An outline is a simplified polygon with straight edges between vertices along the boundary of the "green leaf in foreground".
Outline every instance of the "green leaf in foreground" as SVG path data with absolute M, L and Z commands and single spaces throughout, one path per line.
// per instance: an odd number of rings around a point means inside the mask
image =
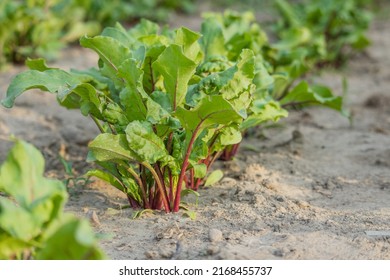
M 71 215 L 67 215 L 62 219 L 61 224 L 55 225 L 55 231 L 49 236 L 48 236 L 44 246 L 38 253 L 36 257 L 37 259 L 46 260 L 94 260 L 103 258 L 103 254 L 96 246 L 96 240 L 92 229 L 86 220 L 81 220 Z
M 42 155 L 33 146 L 22 141 L 17 140 L 4 163 L 0 166 L 0 191 L 8 196 L 0 196 L 0 259 L 103 259 L 103 254 L 96 245 L 95 235 L 86 221 L 78 219 L 72 215 L 63 213 L 65 203 L 68 197 L 65 187 L 62 182 L 43 177 L 43 169 L 44 163 Z

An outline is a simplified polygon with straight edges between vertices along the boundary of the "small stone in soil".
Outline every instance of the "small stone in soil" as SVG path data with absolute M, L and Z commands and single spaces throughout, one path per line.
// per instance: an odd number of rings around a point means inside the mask
M 155 259 L 159 258 L 159 253 L 155 251 L 147 251 L 146 253 L 145 251 L 145 256 L 149 259 Z
M 273 251 L 273 255 L 277 257 L 283 257 L 284 256 L 284 252 L 280 249 L 277 249 Z
M 218 242 L 223 240 L 223 235 L 221 231 L 217 229 L 210 229 L 209 234 L 209 240 L 212 242 Z
M 119 245 L 116 249 L 118 251 L 122 251 L 126 249 L 127 247 L 128 249 L 128 245 L 123 243 L 124 244 Z
M 310 204 L 308 202 L 304 201 L 296 201 L 295 203 L 301 208 L 309 208 L 310 206 Z
M 207 254 L 210 255 L 214 255 L 219 253 L 220 252 L 220 248 L 219 247 L 214 245 L 210 245 L 207 249 Z

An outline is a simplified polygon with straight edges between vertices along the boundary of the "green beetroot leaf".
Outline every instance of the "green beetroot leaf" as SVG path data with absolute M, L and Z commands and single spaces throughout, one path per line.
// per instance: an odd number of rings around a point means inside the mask
M 90 151 L 88 157 L 89 161 L 99 161 L 103 162 L 114 161 L 141 161 L 141 159 L 129 149 L 127 140 L 125 134 L 120 134 L 116 135 L 108 133 L 104 133 L 97 136 L 88 146 Z
M 37 252 L 36 259 L 45 260 L 92 260 L 103 259 L 104 257 L 103 253 L 96 246 L 96 240 L 92 229 L 86 220 L 81 220 L 69 214 L 64 216 L 58 224 L 54 224 L 51 228 L 48 229 L 47 238 L 44 247 Z
M 144 102 L 148 97 L 143 87 L 143 72 L 138 65 L 138 61 L 134 59 L 126 59 L 120 66 L 118 70 L 118 76 L 124 79 L 126 83 L 125 88 L 121 91 L 119 95 L 121 104 L 124 110 L 129 121 L 138 120 L 145 120 L 148 112 Z
M 252 112 L 243 122 L 240 126 L 241 131 L 245 131 L 250 128 L 259 126 L 264 123 L 269 121 L 276 122 L 280 119 L 288 116 L 288 111 L 282 108 L 278 102 L 274 101 L 268 101 L 256 100 L 253 104 L 251 108 Z
M 124 193 L 126 193 L 126 189 L 125 188 L 115 176 L 109 173 L 98 169 L 93 169 L 95 170 L 90 170 L 84 175 L 87 177 L 91 177 L 93 176 L 102 180 L 108 183 Z
M 321 86 L 316 86 L 310 87 L 306 81 L 302 81 L 289 92 L 280 102 L 283 107 L 287 107 L 291 106 L 295 107 L 315 105 L 319 105 L 327 107 L 341 112 L 343 108 L 342 107 L 342 97 L 337 96 L 333 96 L 332 92 L 328 88 Z
M 83 47 L 92 49 L 98 54 L 100 59 L 99 64 L 100 69 L 103 75 L 111 79 L 114 84 L 116 88 L 120 88 L 123 84 L 124 81 L 118 77 L 118 71 L 123 61 L 132 57 L 130 49 L 123 45 L 117 40 L 113 38 L 105 36 L 96 36 L 92 38 L 85 36 L 80 39 L 80 43 Z
M 37 219 L 29 210 L 19 207 L 9 200 L 1 199 L 0 202 L 0 218 L 1 230 L 16 239 L 19 240 L 25 244 L 29 244 L 29 241 L 33 239 L 40 234 L 42 225 L 43 224 L 41 219 Z M 45 222 L 49 221 L 47 215 L 44 216 L 48 219 Z
M 221 72 L 213 73 L 202 79 L 195 85 L 191 86 L 187 94 L 187 103 L 192 106 L 194 106 L 207 95 L 221 95 L 241 114 L 244 119 L 247 114 L 247 110 L 252 100 L 252 96 L 255 89 L 254 85 L 252 82 L 254 78 L 255 66 L 254 53 L 249 50 L 243 50 L 237 62 L 232 66 Z
M 180 195 L 184 178 L 189 162 L 194 143 L 203 130 L 212 127 L 216 128 L 220 125 L 227 125 L 242 121 L 242 116 L 236 111 L 232 105 L 221 96 L 216 95 L 214 96 L 208 96 L 202 99 L 196 107 L 191 110 L 179 107 L 176 111 L 176 116 L 180 121 L 185 129 L 186 135 L 186 143 L 183 150 L 185 153 L 183 156 L 183 162 L 178 181 L 174 206 L 173 211 L 179 211 Z
M 68 197 L 65 187 L 61 181 L 48 179 L 43 176 L 44 162 L 42 154 L 33 146 L 17 139 L 15 144 L 4 163 L 0 166 L 0 192 L 7 196 L 0 196 L 0 259 L 103 259 L 103 254 L 96 246 L 96 240 L 93 232 L 86 221 L 82 221 L 71 215 L 64 215 L 63 209 Z M 75 222 L 75 226 L 70 225 Z
M 88 116 L 90 114 L 100 119 L 103 119 L 102 112 L 102 103 L 98 96 L 100 96 L 98 92 L 91 84 L 85 83 L 80 83 L 65 89 L 61 89 L 57 94 L 58 101 L 62 104 L 61 105 L 69 109 L 75 109 L 79 108 L 81 112 L 84 116 Z
M 214 170 L 207 178 L 205 184 L 205 186 L 211 186 L 218 182 L 222 179 L 224 174 L 223 173 L 221 170 Z
M 235 74 L 231 77 L 228 81 L 220 90 L 220 92 L 225 99 L 229 101 L 240 114 L 245 118 L 247 115 L 247 109 L 252 101 L 252 97 L 255 87 L 253 81 L 255 74 L 255 63 L 254 54 L 252 50 L 245 49 L 241 53 L 235 66 L 231 68 Z
M 140 69 L 139 63 L 140 62 L 133 58 L 130 58 L 123 61 L 118 68 L 118 75 L 121 79 L 122 77 L 126 83 L 126 88 L 130 91 L 136 93 L 141 96 L 144 97 L 146 96 L 146 92 L 144 90 L 142 82 L 143 80 L 143 75 L 144 73 L 142 69 Z M 131 101 L 130 99 L 129 102 Z
M 38 237 L 41 232 L 43 227 L 48 225 L 59 215 L 67 197 L 65 188 L 61 182 L 44 178 L 41 172 L 34 167 L 36 163 L 40 164 L 40 160 L 37 156 L 37 162 L 33 163 L 20 148 L 17 145 L 13 151 L 18 151 L 7 158 L 6 163 L 1 167 L 0 176 L 1 185 L 0 190 L 13 196 L 18 206 L 12 201 L 0 197 L 0 230 L 5 232 L 12 237 L 31 245 L 32 240 Z M 28 156 L 35 156 L 31 152 Z M 16 155 L 19 159 L 12 158 Z
M 208 96 L 203 98 L 197 106 L 191 110 L 192 109 L 186 109 L 182 107 L 179 107 L 176 112 L 176 117 L 178 118 L 185 129 L 188 135 L 197 134 L 207 127 L 218 125 L 228 124 L 236 122 L 239 122 L 243 119 L 241 115 L 236 111 L 232 105 L 221 96 Z
M 40 152 L 30 144 L 18 140 L 9 154 L 6 161 L 0 168 L 0 191 L 3 191 L 13 196 L 18 204 L 24 207 L 30 207 L 35 208 L 34 203 L 37 201 L 41 202 L 47 199 L 45 198 L 52 196 L 58 204 L 51 205 L 53 208 L 49 211 L 43 217 L 49 218 L 52 211 L 54 216 L 60 207 L 62 207 L 67 196 L 65 194 L 62 198 L 62 202 L 57 196 L 64 191 L 64 186 L 57 181 L 48 179 L 43 176 L 44 170 L 44 159 Z
M 37 70 L 42 72 L 46 70 L 53 69 L 55 69 L 48 66 L 47 66 L 46 62 L 43 58 L 33 59 L 28 58 L 25 63 L 28 68 L 32 70 Z
M 118 165 L 115 165 L 110 162 L 96 162 L 97 164 L 105 169 L 105 171 L 98 169 L 88 171 L 85 175 L 89 177 L 93 176 L 102 180 L 108 183 L 113 186 L 120 191 L 124 193 L 129 197 L 133 199 L 133 201 L 137 203 L 137 206 L 141 206 L 145 208 L 150 208 L 146 203 L 142 202 L 142 194 L 140 191 L 140 187 L 137 182 L 133 179 L 132 174 L 129 173 L 129 168 L 134 173 L 132 167 L 127 165 L 123 162 L 119 162 Z
M 164 50 L 158 58 L 153 64 L 153 68 L 157 70 L 164 78 L 164 85 L 167 92 L 170 97 L 171 102 L 173 110 L 176 110 L 177 106 L 182 105 L 185 99 L 185 96 L 187 92 L 188 83 L 191 78 L 195 72 L 196 66 L 197 66 L 195 62 L 184 55 L 182 48 L 178 45 L 172 44 Z
M 221 24 L 214 18 L 208 18 L 202 22 L 201 30 L 202 38 L 200 39 L 200 43 L 205 54 L 206 59 L 212 57 L 227 56 L 227 52 L 225 48 L 225 41 Z
M 190 59 L 197 63 L 201 61 L 203 54 L 201 50 L 200 44 L 198 42 L 201 37 L 201 34 L 195 32 L 188 29 L 184 27 L 177 29 L 176 34 L 175 43 L 178 45 L 182 46 L 183 54 Z
M 242 140 L 242 131 L 240 126 L 238 125 L 229 125 L 231 126 L 226 126 L 220 129 L 219 130 L 217 134 L 218 135 L 211 149 L 212 152 L 218 152 L 223 150 L 228 146 L 237 144 L 241 142 Z
M 147 162 L 153 164 L 169 155 L 165 147 L 165 145 L 161 138 L 158 137 L 153 131 L 152 125 L 148 122 L 133 121 L 129 124 L 126 129 L 126 137 L 128 146 L 132 151 L 136 155 L 140 162 Z
M 6 98 L 2 100 L 2 105 L 8 108 L 10 108 L 14 105 L 15 99 L 27 90 L 32 89 L 39 89 L 53 93 L 56 93 L 60 90 L 64 90 L 69 89 L 71 85 L 79 84 L 80 82 L 78 78 L 62 70 L 58 69 L 50 69 L 43 72 L 36 70 L 29 70 L 21 73 L 16 76 L 11 82 L 7 90 Z
M 80 43 L 83 47 L 92 49 L 98 54 L 100 58 L 105 64 L 109 66 L 115 70 L 115 75 L 119 67 L 125 59 L 131 58 L 131 52 L 127 47 L 123 45 L 117 40 L 113 38 L 105 36 L 96 36 L 92 38 L 85 36 L 80 39 Z

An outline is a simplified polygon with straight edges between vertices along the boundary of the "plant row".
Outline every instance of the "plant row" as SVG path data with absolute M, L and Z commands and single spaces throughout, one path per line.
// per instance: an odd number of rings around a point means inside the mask
M 53 59 L 58 55 L 58 51 L 66 45 L 75 41 L 81 36 L 86 34 L 90 36 L 96 35 L 105 27 L 120 22 L 132 23 L 142 18 L 146 18 L 162 22 L 167 21 L 172 10 L 190 12 L 194 10 L 193 0 L 151 0 L 145 1 L 123 0 L 106 1 L 98 0 L 52 0 L 48 1 L 36 0 L 3 0 L 0 4 L 0 69 L 8 62 L 22 62 L 28 57 L 44 57 L 48 59 Z M 346 59 L 352 50 L 360 50 L 366 47 L 368 43 L 365 33 L 371 18 L 367 8 L 373 6 L 373 0 L 347 0 L 342 2 L 335 0 L 305 0 L 297 1 L 292 4 L 285 0 L 275 1 L 274 6 L 279 14 L 273 25 L 273 32 L 285 42 L 296 44 L 311 44 L 314 57 L 322 56 L 322 60 L 315 59 L 320 66 L 326 64 L 341 65 Z
M 233 157 L 246 131 L 269 121 L 276 121 L 288 115 L 288 110 L 317 104 L 342 112 L 342 98 L 333 94 L 329 88 L 318 85 L 310 85 L 303 77 L 311 68 L 314 58 L 311 54 L 311 44 L 298 47 L 283 40 L 271 43 L 251 13 L 226 12 L 225 14 L 206 14 L 199 34 L 184 27 L 174 30 L 160 27 L 151 21 L 143 20 L 133 28 L 126 30 L 120 24 L 107 28 L 97 37 L 81 37 L 80 44 L 96 52 L 99 56 L 98 68 L 66 71 L 48 67 L 43 59 L 27 60 L 27 66 L 31 69 L 17 75 L 10 84 L 6 97 L 1 103 L 6 107 L 12 107 L 16 98 L 26 90 L 34 88 L 56 93 L 60 105 L 70 109 L 78 109 L 95 123 L 101 132 L 89 145 L 88 160 L 97 164 L 101 168 L 88 171 L 88 176 L 94 176 L 106 181 L 126 194 L 130 205 L 135 208 L 158 209 L 168 212 L 177 212 L 181 208 L 181 196 L 196 191 L 203 184 L 214 162 L 222 156 L 226 159 Z
M 106 26 L 113 25 L 116 21 L 132 22 L 143 17 L 166 22 L 172 10 L 180 10 L 189 11 L 193 8 L 190 0 L 151 0 L 145 1 L 123 0 L 106 1 L 100 0 L 1 0 L 0 5 L 0 69 L 8 62 L 22 63 L 28 57 L 44 57 L 48 59 L 56 58 L 59 50 L 69 43 L 73 43 L 83 35 L 96 35 Z

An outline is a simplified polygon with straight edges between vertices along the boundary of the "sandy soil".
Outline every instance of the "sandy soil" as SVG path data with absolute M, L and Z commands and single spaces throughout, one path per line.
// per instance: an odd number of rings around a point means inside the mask
M 90 219 L 96 231 L 102 236 L 101 245 L 111 259 L 390 259 L 390 238 L 383 236 L 374 236 L 369 231 L 390 231 L 390 20 L 376 20 L 372 26 L 370 33 L 373 43 L 366 53 L 355 57 L 345 70 L 333 73 L 326 71 L 314 80 L 331 86 L 338 93 L 342 93 L 342 75 L 348 79 L 349 87 L 346 105 L 353 113 L 353 124 L 333 111 L 316 108 L 291 113 L 290 117 L 279 124 L 259 130 L 244 141 L 238 156 L 233 162 L 218 162 L 218 167 L 224 170 L 225 175 L 221 182 L 212 187 L 201 189 L 198 203 L 192 198 L 188 198 L 189 209 L 197 214 L 193 221 L 183 212 L 176 214 L 146 213 L 139 219 L 131 219 L 135 212 L 130 209 L 120 209 L 120 205 L 126 205 L 126 199 L 113 188 L 95 180 L 86 186 L 70 187 L 71 198 L 67 210 Z M 11 144 L 3 140 L 11 134 L 34 144 L 43 151 L 47 162 L 47 174 L 59 178 L 65 178 L 64 170 L 59 160 L 59 152 L 74 164 L 74 176 L 80 176 L 88 167 L 84 161 L 87 151 L 86 144 L 98 134 L 91 121 L 74 111 L 68 111 L 58 106 L 54 96 L 34 91 L 19 98 L 15 107 L 9 111 L 0 107 L 0 160 L 4 159 Z M 85 68 L 96 65 L 96 57 L 88 51 L 77 48 L 68 48 L 56 64 L 66 68 Z M 10 78 L 25 68 L 15 67 L 0 75 L 0 98 L 4 97 Z

